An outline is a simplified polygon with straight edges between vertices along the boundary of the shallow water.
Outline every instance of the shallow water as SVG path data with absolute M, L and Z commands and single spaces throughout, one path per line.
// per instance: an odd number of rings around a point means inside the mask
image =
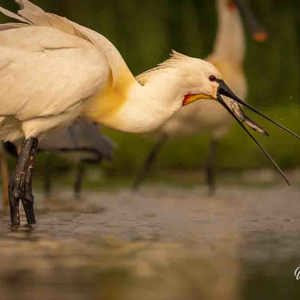
M 11 232 L 7 226 L 8 219 L 5 217 L 0 220 L 0 299 L 10 300 L 21 299 L 75 299 L 131 299 L 179 300 L 194 299 L 221 300 L 268 299 L 300 299 L 300 281 L 295 280 L 294 271 L 300 264 L 300 189 L 279 187 L 270 189 L 238 188 L 229 188 L 219 191 L 219 197 L 208 199 L 202 189 L 173 189 L 165 187 L 149 187 L 136 194 L 124 190 L 117 192 L 87 193 L 84 201 L 78 202 L 68 199 L 68 194 L 57 193 L 57 199 L 45 201 L 38 197 L 38 225 L 32 232 L 23 227 L 17 232 Z

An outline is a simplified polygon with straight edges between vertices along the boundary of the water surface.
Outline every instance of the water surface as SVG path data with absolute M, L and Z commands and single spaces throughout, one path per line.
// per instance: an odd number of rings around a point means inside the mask
M 253 299 L 300 299 L 300 282 L 296 281 L 293 272 L 300 263 L 300 190 L 296 188 L 277 187 L 270 189 L 240 188 L 227 188 L 219 191 L 219 196 L 212 198 L 207 197 L 203 189 L 178 189 L 156 186 L 145 188 L 137 195 L 125 190 L 115 192 L 87 193 L 84 200 L 77 202 L 68 198 L 68 194 L 58 193 L 55 199 L 43 201 L 42 197 L 38 197 L 38 224 L 32 232 L 23 227 L 17 232 L 11 232 L 7 226 L 8 218 L 2 217 L 0 223 L 0 299 L 10 300 L 19 299 L 62 299 L 66 300 L 97 299 L 146 299 L 165 300 L 208 299 L 236 300 Z

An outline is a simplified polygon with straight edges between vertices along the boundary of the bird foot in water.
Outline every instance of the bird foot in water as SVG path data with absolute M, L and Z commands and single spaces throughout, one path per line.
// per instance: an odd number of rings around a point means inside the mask
M 11 218 L 11 227 L 13 230 L 18 228 L 21 224 L 20 217 L 20 201 L 21 201 L 24 209 L 27 221 L 27 225 L 30 226 L 36 224 L 36 222 L 34 210 L 34 199 L 30 188 L 29 192 L 27 188 L 21 185 L 17 187 L 19 188 L 14 188 L 11 192 L 10 196 Z

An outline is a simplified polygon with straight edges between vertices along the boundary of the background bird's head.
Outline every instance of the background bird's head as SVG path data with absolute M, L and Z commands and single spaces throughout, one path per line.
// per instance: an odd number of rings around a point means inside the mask
M 238 12 L 241 16 L 244 22 L 246 27 L 250 33 L 253 39 L 258 42 L 263 42 L 268 39 L 268 34 L 264 27 L 263 27 L 257 19 L 255 15 L 250 8 L 250 7 L 247 0 L 219 0 L 225 2 L 226 2 L 227 8 L 227 10 L 231 11 L 233 13 Z

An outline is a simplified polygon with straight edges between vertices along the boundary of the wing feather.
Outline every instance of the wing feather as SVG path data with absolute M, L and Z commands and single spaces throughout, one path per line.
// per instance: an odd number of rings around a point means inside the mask
M 0 31 L 3 31 L 13 29 L 24 27 L 29 25 L 21 23 L 6 23 L 4 24 L 0 24 Z
M 22 17 L 4 8 L 0 6 L 0 12 L 6 16 L 13 19 L 17 20 L 24 23 L 30 23 L 29 21 Z
M 113 84 L 115 85 L 119 84 L 119 80 L 123 80 L 123 75 L 126 74 L 130 80 L 135 80 L 128 68 L 120 53 L 112 43 L 102 35 L 90 29 L 71 21 L 66 18 L 50 13 L 46 12 L 39 7 L 27 0 L 14 0 L 22 8 L 18 11 L 18 15 L 15 14 L 3 9 L 2 12 L 7 15 L 20 21 L 20 17 L 23 23 L 24 22 L 40 26 L 46 26 L 55 28 L 72 35 L 75 35 L 88 41 L 94 44 L 94 45 L 104 55 L 111 70 L 113 78 Z
M 104 85 L 108 72 L 106 66 L 105 59 L 95 47 L 86 41 L 49 27 L 29 26 L 8 31 L 0 31 L 0 116 L 11 115 L 22 121 L 32 118 L 61 114 L 70 109 L 79 102 L 88 98 Z

